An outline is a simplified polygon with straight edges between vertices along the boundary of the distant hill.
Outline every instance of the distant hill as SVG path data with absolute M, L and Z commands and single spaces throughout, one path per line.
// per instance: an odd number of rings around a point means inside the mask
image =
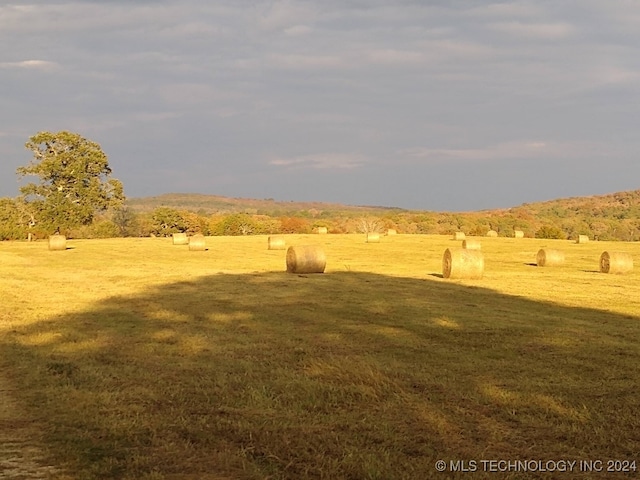
M 632 190 L 602 195 L 564 198 L 542 202 L 528 203 L 504 210 L 482 212 L 480 213 L 491 218 L 497 218 L 505 216 L 526 221 L 535 228 L 545 225 L 552 225 L 557 227 L 561 230 L 570 238 L 578 234 L 586 234 L 598 239 L 638 240 L 640 236 L 640 190 Z
M 241 198 L 192 193 L 170 193 L 157 196 L 131 198 L 127 199 L 127 205 L 138 212 L 148 212 L 160 207 L 167 207 L 206 214 L 220 213 L 258 213 L 271 214 L 275 212 L 282 214 L 290 214 L 311 210 L 375 214 L 388 214 L 392 212 L 409 212 L 410 210 L 396 207 L 352 205 L 324 202 L 278 201 L 271 199 L 263 199 Z M 560 198 L 542 202 L 528 203 L 508 208 L 459 213 L 459 215 L 474 214 L 502 216 L 506 214 L 521 214 L 539 217 L 560 217 L 573 216 L 577 214 L 618 219 L 633 217 L 640 219 L 640 190 L 634 190 L 594 196 Z
M 576 213 L 582 213 L 592 215 L 597 217 L 620 218 L 629 218 L 634 216 L 640 220 L 640 190 L 633 190 L 593 196 L 562 198 L 543 202 L 531 203 L 526 203 L 508 210 L 512 212 L 517 211 L 526 211 L 531 214 L 536 215 L 543 215 L 551 213 L 557 216 L 561 216 L 572 215 Z
M 366 217 L 377 217 L 380 224 L 388 228 L 395 228 L 402 233 L 431 233 L 448 234 L 459 230 L 470 235 L 484 235 L 489 229 L 497 231 L 500 236 L 512 236 L 515 229 L 522 230 L 527 237 L 556 238 L 575 238 L 579 235 L 588 235 L 591 239 L 632 241 L 640 240 L 640 189 L 603 195 L 565 198 L 535 203 L 527 203 L 510 208 L 467 212 L 442 212 L 410 210 L 392 207 L 372 206 L 352 206 L 335 203 L 315 202 L 285 202 L 268 199 L 233 198 L 213 195 L 172 193 L 158 196 L 128 199 L 127 204 L 135 213 L 148 214 L 160 207 L 168 207 L 176 210 L 192 212 L 200 216 L 225 215 L 240 213 L 274 218 L 289 217 L 300 217 L 324 221 L 337 232 L 354 231 L 354 223 L 349 224 L 346 219 L 362 219 Z
M 133 198 L 127 199 L 127 205 L 136 211 L 143 212 L 148 212 L 160 207 L 168 207 L 180 210 L 185 210 L 203 214 L 214 214 L 247 213 L 271 215 L 273 216 L 294 214 L 303 211 L 316 211 L 347 212 L 365 214 L 387 213 L 391 211 L 403 211 L 403 209 L 391 207 L 373 206 L 353 206 L 335 203 L 317 202 L 276 201 L 272 199 L 237 198 L 214 195 L 187 193 L 169 193 L 157 196 Z

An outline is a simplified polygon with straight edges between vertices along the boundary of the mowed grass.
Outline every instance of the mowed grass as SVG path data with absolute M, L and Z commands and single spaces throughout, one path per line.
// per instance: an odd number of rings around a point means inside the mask
M 542 460 L 606 461 L 640 461 L 640 273 L 640 244 L 593 242 L 583 245 L 557 240 L 482 238 L 486 275 L 479 281 L 441 279 L 443 250 L 461 243 L 442 236 L 396 235 L 368 245 L 363 235 L 285 235 L 287 245 L 322 244 L 328 258 L 326 274 L 286 274 L 285 251 L 267 250 L 267 236 L 208 237 L 206 252 L 192 252 L 165 239 L 68 240 L 68 251 L 49 252 L 45 243 L 0 243 L 0 370 L 31 421 L 36 423 L 50 457 L 74 479 L 223 479 L 638 478 L 630 462 L 626 473 L 600 472 L 485 472 L 480 462 L 475 473 L 435 471 L 436 461 Z M 637 264 L 636 272 L 621 276 L 598 273 L 598 259 L 603 250 L 631 252 Z M 544 268 L 533 266 L 540 247 L 563 249 L 565 266 Z

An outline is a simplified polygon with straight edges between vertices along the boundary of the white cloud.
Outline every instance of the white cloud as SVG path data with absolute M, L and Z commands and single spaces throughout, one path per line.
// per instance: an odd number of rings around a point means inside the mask
M 510 22 L 501 22 L 489 24 L 490 29 L 508 34 L 516 37 L 533 39 L 548 40 L 555 40 L 567 38 L 575 33 L 575 27 L 567 23 L 557 22 L 559 23 L 527 23 L 519 21 L 512 21 Z
M 156 2 L 90 2 L 74 0 L 19 6 L 0 6 L 0 33 L 16 32 L 22 35 L 26 33 L 36 33 L 40 36 L 47 35 L 58 40 L 63 40 L 76 35 L 103 33 L 110 35 L 136 35 L 138 44 L 144 44 L 150 40 L 157 41 L 158 35 L 167 37 L 221 34 L 228 31 L 228 16 L 237 14 L 243 10 L 236 8 L 231 9 L 220 5 L 199 5 L 193 2 L 160 1 Z
M 367 56 L 370 62 L 376 64 L 398 65 L 405 64 L 417 64 L 421 63 L 425 60 L 423 52 L 392 49 L 380 49 L 368 52 Z
M 494 48 L 484 44 L 480 41 L 467 41 L 455 39 L 446 39 L 426 43 L 425 47 L 428 51 L 432 50 L 438 53 L 440 56 L 448 59 L 454 57 L 457 62 L 463 58 L 471 60 L 480 60 L 490 56 L 494 56 L 499 52 Z
M 55 62 L 42 60 L 23 60 L 25 61 L 9 62 L 0 62 L 0 68 L 14 68 L 27 69 L 46 70 L 48 71 L 53 70 L 59 67 L 59 64 Z
M 360 167 L 366 163 L 366 158 L 358 154 L 334 153 L 326 153 L 324 154 L 314 154 L 283 158 L 282 157 L 273 159 L 268 162 L 269 164 L 278 167 L 291 168 L 322 169 L 320 170 L 331 169 L 352 169 Z
M 202 21 L 192 21 L 168 26 L 162 29 L 162 34 L 166 34 L 170 36 L 178 38 L 183 37 L 197 37 L 201 39 L 204 37 L 212 37 L 229 33 L 229 29 Z
M 628 85 L 637 84 L 640 80 L 640 70 L 635 70 L 613 66 L 603 66 L 596 69 L 593 75 L 593 77 L 598 84 L 611 85 Z
M 226 103 L 235 103 L 242 99 L 242 95 L 237 92 L 217 88 L 213 85 L 206 83 L 197 83 L 185 82 L 183 83 L 166 83 L 159 86 L 155 89 L 158 95 L 166 104 L 175 107 L 190 107 L 215 104 L 220 105 Z
M 594 13 L 594 17 L 598 19 L 600 27 L 607 25 L 611 25 L 617 33 L 623 32 L 632 34 L 635 39 L 640 28 L 640 3 L 636 0 L 609 0 L 605 2 L 597 0 L 591 0 L 589 7 Z
M 265 60 L 265 66 L 269 66 L 295 70 L 303 70 L 312 69 L 316 70 L 342 68 L 348 66 L 347 60 L 339 55 L 297 54 L 286 54 L 279 53 L 268 55 Z
M 312 28 L 306 25 L 294 25 L 294 26 L 284 29 L 284 33 L 287 35 L 292 36 L 300 36 L 308 34 L 312 31 Z
M 300 24 L 308 24 L 313 21 L 317 14 L 317 9 L 314 7 L 313 2 L 298 2 L 291 0 L 278 0 L 270 3 L 267 7 L 263 10 L 259 16 L 258 21 L 259 26 L 267 30 L 285 30 Z
M 475 16 L 494 17 L 523 17 L 529 19 L 540 16 L 543 12 L 540 6 L 528 2 L 520 1 L 505 3 L 492 3 L 471 9 L 468 13 Z
M 484 147 L 472 148 L 437 148 L 421 147 L 399 150 L 398 155 L 404 158 L 425 160 L 438 163 L 443 162 L 461 162 L 495 160 L 514 160 L 556 156 L 560 154 L 568 154 L 571 150 L 566 146 L 538 140 L 527 140 L 501 143 Z

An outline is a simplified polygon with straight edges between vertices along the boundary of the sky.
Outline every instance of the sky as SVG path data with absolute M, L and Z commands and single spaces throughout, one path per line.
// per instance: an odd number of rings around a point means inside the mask
M 533 0 L 511 1 L 430 0 L 31 0 L 0 3 L 0 197 L 17 197 L 20 184 L 15 170 L 33 160 L 24 143 L 38 131 L 72 131 L 101 145 L 116 178 L 123 182 L 127 197 L 138 197 L 171 193 L 196 193 L 289 201 L 317 201 L 441 211 L 465 211 L 500 208 L 564 197 L 593 195 L 640 189 L 640 0 Z

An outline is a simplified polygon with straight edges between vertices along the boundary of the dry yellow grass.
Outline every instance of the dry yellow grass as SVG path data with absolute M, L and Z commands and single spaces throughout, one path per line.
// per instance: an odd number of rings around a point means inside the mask
M 37 461 L 55 461 L 57 471 L 71 472 L 68 478 L 171 479 L 218 478 L 250 479 L 371 478 L 497 478 L 495 472 L 437 473 L 436 460 L 524 459 L 635 459 L 640 426 L 637 365 L 640 358 L 640 275 L 634 270 L 623 276 L 600 274 L 596 260 L 603 250 L 640 254 L 640 244 L 597 242 L 581 245 L 559 240 L 499 238 L 483 245 L 485 272 L 481 280 L 446 280 L 440 277 L 442 252 L 452 244 L 449 236 L 401 235 L 372 249 L 357 235 L 286 235 L 287 244 L 321 246 L 329 260 L 324 275 L 289 275 L 284 270 L 284 252 L 264 249 L 267 236 L 207 237 L 208 250 L 196 255 L 172 247 L 171 239 L 75 240 L 65 255 L 50 255 L 43 242 L 0 243 L 0 299 L 0 371 L 23 420 L 40 432 Z M 564 249 L 565 264 L 555 269 L 534 268 L 537 250 Z M 608 472 L 596 472 L 584 478 L 612 478 Z

